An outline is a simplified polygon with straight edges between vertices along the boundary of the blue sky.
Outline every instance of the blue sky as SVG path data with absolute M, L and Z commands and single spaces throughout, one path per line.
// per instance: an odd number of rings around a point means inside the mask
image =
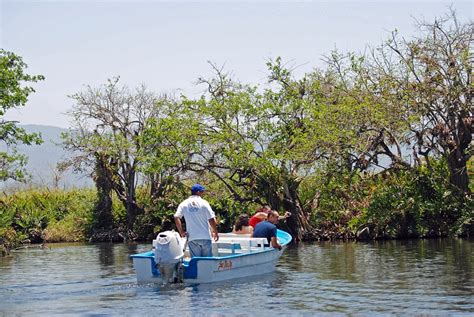
M 414 18 L 430 21 L 446 12 L 449 5 L 453 6 L 462 22 L 473 18 L 473 4 L 468 1 L 292 1 L 281 2 L 261 1 L 216 1 L 212 2 L 182 1 L 20 1 L 0 0 L 0 43 L 2 48 L 20 54 L 29 66 L 28 73 L 45 75 L 46 81 L 35 85 L 37 92 L 31 96 L 26 107 L 7 113 L 6 118 L 25 124 L 39 124 L 68 127 L 68 119 L 64 114 L 74 102 L 66 96 L 84 89 L 85 85 L 97 86 L 114 76 L 121 75 L 121 82 L 132 87 L 144 83 L 155 93 L 170 92 L 180 89 L 186 94 L 196 97 L 204 88 L 193 85 L 198 77 L 211 75 L 210 61 L 223 66 L 242 82 L 264 83 L 266 78 L 265 61 L 280 56 L 291 65 L 297 67 L 296 73 L 300 74 L 322 66 L 321 57 L 337 47 L 341 51 L 363 51 L 366 45 L 377 45 L 395 29 L 408 38 L 414 33 Z

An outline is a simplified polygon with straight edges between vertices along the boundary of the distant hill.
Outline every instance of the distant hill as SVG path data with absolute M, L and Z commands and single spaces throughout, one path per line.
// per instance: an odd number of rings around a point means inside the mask
M 20 125 L 29 133 L 35 132 L 41 134 L 44 143 L 40 145 L 33 145 L 29 146 L 23 145 L 18 146 L 18 151 L 28 157 L 28 163 L 26 167 L 28 172 L 32 178 L 29 183 L 33 185 L 39 185 L 52 186 L 54 183 L 54 173 L 57 163 L 69 157 L 69 153 L 63 150 L 61 144 L 61 133 L 68 131 L 62 128 L 50 126 L 36 125 Z M 88 187 L 94 186 L 91 178 L 85 175 L 78 175 L 68 171 L 61 175 L 58 185 L 59 188 Z M 0 183 L 0 187 L 24 186 L 17 182 L 10 181 L 5 184 Z M 5 149 L 4 145 L 0 143 L 0 151 Z

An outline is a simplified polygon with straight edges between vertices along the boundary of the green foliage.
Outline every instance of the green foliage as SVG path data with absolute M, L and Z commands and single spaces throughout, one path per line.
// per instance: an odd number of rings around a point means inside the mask
M 447 176 L 449 172 L 445 161 L 438 161 L 432 172 L 424 166 L 411 172 L 401 171 L 393 175 L 386 173 L 380 181 L 379 187 L 373 196 L 364 216 L 367 223 L 379 237 L 399 238 L 404 237 L 427 237 L 456 235 L 467 235 L 472 234 L 473 211 L 472 198 L 458 193 L 458 189 L 450 184 Z
M 215 74 L 211 79 L 198 79 L 207 89 L 204 95 L 197 99 L 158 97 L 141 87 L 132 92 L 126 87 L 119 87 L 117 78 L 98 88 L 89 88 L 72 96 L 76 103 L 71 112 L 73 128 L 65 137 L 66 148 L 79 155 L 70 162 L 78 169 L 92 168 L 103 204 L 95 204 L 97 197 L 91 192 L 82 198 L 80 190 L 67 197 L 49 192 L 17 194 L 3 200 L 0 227 L 4 235 L 34 239 L 48 238 L 55 241 L 85 239 L 101 210 L 93 210 L 95 206 L 112 206 L 112 219 L 107 213 L 108 225 L 113 222 L 111 229 L 136 239 L 148 239 L 158 232 L 174 228 L 173 215 L 179 203 L 188 196 L 190 183 L 200 181 L 208 187 L 206 198 L 216 212 L 220 231 L 229 231 L 236 216 L 244 212 L 251 214 L 258 204 L 269 204 L 275 209 L 292 211 L 289 228 L 296 240 L 312 229 L 329 232 L 335 237 L 350 237 L 366 226 L 374 236 L 388 238 L 472 235 L 473 225 L 472 174 L 472 88 L 470 84 L 472 64 L 468 53 L 472 35 L 472 22 L 461 24 L 452 11 L 450 16 L 431 23 L 421 23 L 418 37 L 411 40 L 400 39 L 395 31 L 389 40 L 366 55 L 332 53 L 327 59 L 327 69 L 313 71 L 297 79 L 279 57 L 268 62 L 268 85 L 254 86 L 238 82 L 212 64 Z M 1 84 L 10 87 L 2 97 L 0 112 L 25 103 L 32 88 L 15 85 L 20 82 L 34 82 L 43 78 L 22 74 L 26 65 L 13 54 L 1 50 Z M 13 152 L 0 155 L 0 179 L 22 178 L 23 157 Z M 12 123 L 1 122 L 0 136 L 8 144 L 37 142 L 37 136 L 25 134 Z
M 158 232 L 174 229 L 174 220 L 173 216 L 180 201 L 181 197 L 177 188 L 168 189 L 166 197 L 158 197 L 153 200 L 149 194 L 150 190 L 146 187 L 140 187 L 137 192 L 137 199 L 144 208 L 144 213 L 138 216 L 133 228 L 134 233 L 137 235 L 138 239 L 144 239 L 149 240 L 155 237 Z
M 88 226 L 92 220 L 92 211 L 96 197 L 94 190 L 78 190 L 70 191 L 33 189 L 31 190 L 21 191 L 10 195 L 6 195 L 0 199 L 1 229 L 11 228 L 15 231 L 15 235 L 20 236 L 33 242 L 40 242 L 48 239 L 47 231 L 52 226 L 56 231 L 60 230 L 60 224 L 69 222 L 69 226 L 81 230 L 88 230 Z M 78 240 L 74 237 L 70 237 L 67 241 L 74 240 Z
M 11 227 L 0 227 L 0 256 L 8 254 L 10 250 L 21 244 L 26 238 L 26 236 L 22 234 L 17 232 Z
M 375 189 L 374 181 L 370 173 L 350 173 L 346 170 L 342 170 L 338 169 L 337 165 L 326 165 L 315 173 L 314 177 L 305 182 L 303 188 L 307 191 L 315 192 L 301 197 L 312 197 L 312 199 L 306 202 L 310 207 L 312 211 L 311 216 L 311 222 L 314 227 L 324 231 L 328 234 L 328 237 L 342 237 L 349 238 L 353 236 L 361 224 L 363 215 L 369 203 L 371 194 Z
M 7 110 L 25 105 L 29 95 L 35 91 L 32 87 L 26 84 L 44 80 L 43 75 L 29 75 L 24 72 L 27 66 L 20 57 L 11 52 L 0 49 L 0 142 L 4 142 L 8 148 L 8 152 L 0 152 L 0 181 L 4 181 L 8 179 L 25 180 L 25 172 L 24 167 L 26 163 L 26 157 L 16 152 L 15 145 L 22 143 L 27 145 L 43 143 L 40 137 L 37 133 L 27 134 L 24 129 L 17 126 L 16 122 L 4 120 L 4 116 Z
M 76 213 L 70 213 L 60 220 L 55 222 L 50 223 L 44 231 L 44 240 L 48 242 L 70 242 L 87 241 L 89 229 L 90 229 L 92 215 L 91 210 L 84 209 Z
M 470 180 L 474 178 L 474 158 L 471 157 L 469 161 L 467 163 L 467 173 Z M 474 182 L 470 182 L 469 185 L 469 189 L 471 193 L 474 193 Z
M 313 226 L 334 236 L 354 237 L 361 228 L 368 227 L 374 238 L 392 238 L 450 236 L 472 236 L 474 217 L 472 196 L 464 195 L 455 187 L 449 183 L 449 171 L 444 160 L 432 161 L 431 169 L 425 166 L 415 169 L 394 169 L 383 171 L 377 174 L 369 173 L 349 173 L 342 171 L 337 171 L 327 166 L 317 174 L 302 185 L 301 189 L 309 193 L 302 193 L 300 197 L 315 197 L 313 201 L 305 201 L 312 205 L 311 221 Z
M 16 55 L 13 53 L 0 49 L 0 116 L 4 115 L 6 110 L 25 105 L 28 99 L 29 94 L 35 91 L 32 87 L 23 85 L 26 82 L 36 82 L 44 79 L 44 76 L 38 75 L 33 76 L 24 73 L 24 71 L 27 67 L 26 63 L 24 63 L 21 57 Z
M 247 201 L 242 201 L 236 200 L 232 194 L 222 189 L 221 183 L 216 179 L 211 179 L 205 184 L 208 184 L 208 190 L 204 198 L 209 201 L 216 215 L 218 228 L 220 232 L 231 232 L 235 221 L 238 215 L 245 213 L 250 216 L 253 215 L 258 206 L 257 204 Z
M 72 120 L 72 129 L 63 136 L 65 147 L 72 152 L 75 157 L 69 162 L 76 169 L 92 169 L 96 182 L 100 177 L 101 186 L 105 187 L 101 193 L 104 202 L 112 191 L 122 203 L 126 212 L 127 235 L 133 238 L 133 231 L 138 217 L 144 214 L 144 208 L 136 197 L 137 185 L 140 178 L 144 179 L 151 184 L 149 195 L 154 199 L 163 195 L 177 172 L 181 171 L 181 159 L 187 155 L 187 151 L 181 149 L 182 144 L 191 144 L 192 140 L 186 141 L 185 137 L 176 138 L 173 131 L 179 132 L 179 121 L 173 119 L 175 103 L 166 96 L 158 97 L 143 86 L 131 91 L 128 87 L 119 85 L 119 78 L 115 78 L 96 88 L 90 87 L 71 96 L 76 103 L 70 113 Z
M 425 162 L 442 157 L 446 159 L 450 172 L 449 178 L 451 183 L 465 193 L 469 193 L 469 181 L 466 172 L 466 163 L 472 155 L 472 136 L 474 132 L 472 121 L 472 63 L 471 54 L 473 21 L 461 23 L 452 9 L 445 16 L 438 18 L 433 22 L 421 22 L 416 24 L 418 35 L 410 40 L 401 36 L 395 31 L 382 45 L 369 49 L 362 55 L 333 53 L 327 58 L 329 75 L 336 77 L 328 96 L 339 104 L 349 104 L 356 108 L 361 107 L 351 121 L 343 121 L 354 134 L 341 141 L 342 147 L 350 146 L 352 155 L 358 156 L 359 167 L 366 161 L 377 164 L 378 158 L 382 154 L 390 158 L 393 166 L 406 167 L 420 166 Z M 414 149 L 410 159 L 403 153 L 404 149 Z M 352 141 L 362 141 L 359 146 L 354 147 Z

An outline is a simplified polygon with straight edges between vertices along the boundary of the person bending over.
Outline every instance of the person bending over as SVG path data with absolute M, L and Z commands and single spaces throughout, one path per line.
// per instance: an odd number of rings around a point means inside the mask
M 249 225 L 253 227 L 255 230 L 256 225 L 260 222 L 266 219 L 267 219 L 268 212 L 272 209 L 267 205 L 265 205 L 258 209 L 257 210 L 255 214 L 251 217 L 249 221 Z

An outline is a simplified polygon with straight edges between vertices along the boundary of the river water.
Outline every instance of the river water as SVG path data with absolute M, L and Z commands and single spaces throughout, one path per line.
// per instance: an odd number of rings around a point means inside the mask
M 338 316 L 419 315 L 440 316 L 453 315 L 474 316 L 474 241 L 455 239 L 407 240 L 364 243 L 340 242 L 307 243 L 289 247 L 280 260 L 275 272 L 254 278 L 234 280 L 223 283 L 205 284 L 191 286 L 173 285 L 166 287 L 155 285 L 136 285 L 130 254 L 148 250 L 148 244 L 129 245 L 121 244 L 51 244 L 45 249 L 32 249 L 15 251 L 9 256 L 0 258 L 0 315 L 11 316 L 105 316 L 110 315 L 133 316 L 289 316 L 334 315 Z

